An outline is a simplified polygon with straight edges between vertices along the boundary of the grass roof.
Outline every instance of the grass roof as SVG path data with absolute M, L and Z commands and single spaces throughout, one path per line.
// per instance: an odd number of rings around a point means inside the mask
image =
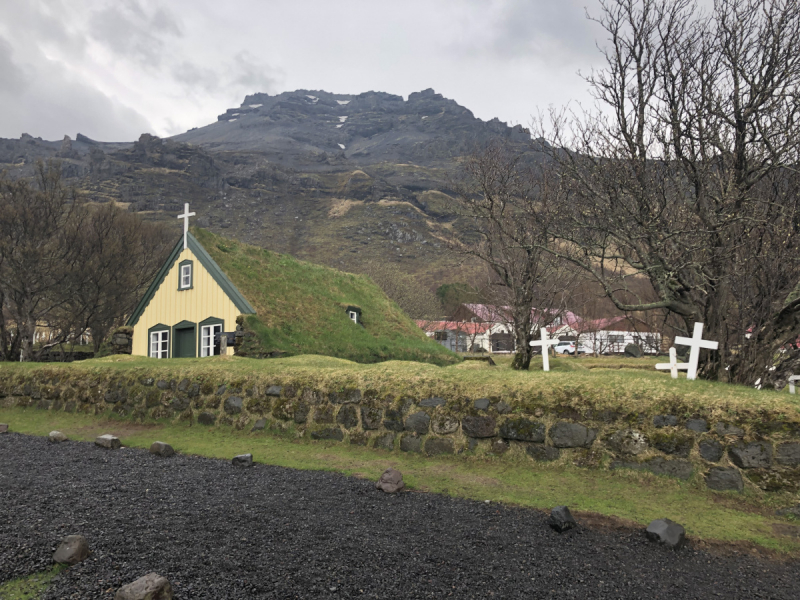
M 245 317 L 245 328 L 253 332 L 261 352 L 283 352 L 289 355 L 316 354 L 331 356 L 363 363 L 371 363 L 389 360 L 411 360 L 443 365 L 460 361 L 457 356 L 426 336 L 412 320 L 367 277 L 301 261 L 289 256 L 219 236 L 201 228 L 193 228 L 192 233 L 255 309 L 257 314 Z M 361 308 L 361 324 L 354 323 L 344 310 L 347 305 Z

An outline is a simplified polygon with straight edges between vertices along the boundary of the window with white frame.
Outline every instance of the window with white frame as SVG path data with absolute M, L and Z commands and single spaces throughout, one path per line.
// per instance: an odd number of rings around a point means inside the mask
M 356 323 L 358 323 L 358 313 L 355 311 L 349 311 L 349 316 L 352 321 Z
M 155 331 L 150 333 L 150 357 L 155 358 L 168 358 L 169 354 L 169 330 L 163 330 L 161 331 Z
M 206 357 L 220 354 L 219 353 L 219 348 L 215 343 L 215 335 L 222 332 L 222 324 L 213 324 L 209 325 L 201 326 L 201 350 L 200 357 Z
M 180 265 L 180 280 L 179 289 L 188 289 L 192 288 L 192 263 L 188 262 Z

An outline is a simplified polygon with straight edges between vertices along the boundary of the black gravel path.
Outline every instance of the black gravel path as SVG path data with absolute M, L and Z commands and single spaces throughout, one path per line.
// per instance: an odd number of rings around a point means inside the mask
M 139 449 L 103 450 L 89 443 L 74 442 L 52 445 L 44 438 L 9 434 L 0 436 L 0 582 L 48 568 L 54 548 L 65 535 L 77 533 L 86 536 L 94 553 L 89 559 L 57 576 L 46 598 L 112 599 L 114 589 L 151 571 L 167 576 L 179 599 L 310 598 L 771 598 L 800 599 L 800 565 L 772 563 L 749 557 L 721 558 L 688 548 L 676 553 L 648 542 L 641 532 L 625 534 L 580 530 L 560 535 L 546 527 L 546 516 L 538 512 L 420 493 L 390 496 L 376 490 L 372 482 L 321 472 L 306 472 L 262 465 L 238 470 L 225 461 L 183 456 L 161 459 Z

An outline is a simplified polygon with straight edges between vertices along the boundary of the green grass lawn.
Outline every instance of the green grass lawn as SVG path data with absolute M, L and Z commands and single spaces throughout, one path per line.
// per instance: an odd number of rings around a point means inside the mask
M 428 458 L 417 454 L 394 453 L 341 444 L 296 439 L 293 431 L 246 433 L 223 427 L 211 428 L 163 422 L 139 423 L 103 416 L 91 416 L 16 408 L 0 409 L 0 421 L 9 423 L 13 431 L 35 435 L 45 435 L 55 428 L 76 440 L 92 440 L 101 433 L 117 434 L 126 446 L 146 448 L 155 440 L 168 442 L 180 453 L 228 459 L 237 454 L 251 452 L 257 462 L 299 469 L 327 470 L 376 480 L 383 470 L 391 466 L 401 471 L 408 486 L 419 492 L 438 493 L 546 510 L 558 504 L 566 504 L 580 517 L 595 523 L 599 515 L 621 519 L 624 524 L 642 527 L 655 518 L 668 517 L 684 525 L 689 536 L 701 544 L 737 544 L 740 550 L 759 548 L 785 555 L 800 556 L 800 529 L 787 520 L 772 516 L 776 508 L 790 504 L 793 500 L 786 494 L 730 493 L 713 493 L 704 489 L 700 475 L 686 482 L 642 472 L 588 470 L 569 465 L 551 466 L 520 460 L 472 456 Z
M 47 589 L 53 577 L 67 567 L 58 565 L 47 571 L 16 579 L 0 584 L 0 600 L 38 600 Z

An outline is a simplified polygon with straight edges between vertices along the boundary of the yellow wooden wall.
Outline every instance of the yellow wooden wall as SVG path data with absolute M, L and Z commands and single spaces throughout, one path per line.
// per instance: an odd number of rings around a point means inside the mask
M 133 339 L 133 355 L 148 356 L 148 329 L 158 324 L 163 324 L 171 327 L 183 321 L 198 323 L 212 316 L 224 320 L 223 331 L 233 331 L 235 327 L 235 320 L 241 313 L 192 252 L 189 248 L 183 250 L 140 317 L 134 328 Z M 193 261 L 193 289 L 178 291 L 179 262 L 189 259 Z

